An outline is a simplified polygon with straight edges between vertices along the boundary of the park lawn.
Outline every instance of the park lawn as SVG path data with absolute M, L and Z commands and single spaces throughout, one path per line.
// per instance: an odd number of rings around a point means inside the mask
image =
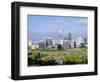
M 47 62 L 50 60 L 63 60 L 64 61 L 64 65 L 80 64 L 87 64 L 88 62 L 87 49 L 88 48 L 79 48 L 80 50 L 76 53 L 72 53 L 70 52 L 69 54 L 65 53 L 63 53 L 59 55 L 55 54 L 57 55 L 51 55 L 40 53 L 43 52 L 65 52 L 65 50 L 62 50 L 50 51 L 50 49 L 43 49 L 38 52 L 34 51 L 32 51 L 32 55 L 31 58 L 33 63 L 31 64 L 33 65 L 40 65 L 40 67 L 43 63 L 44 66 L 45 64 L 48 65 Z M 77 49 L 67 49 L 66 52 L 71 51 L 69 50 L 74 51 Z M 37 63 L 37 61 L 39 61 L 38 64 Z M 42 64 L 41 63 L 42 61 Z

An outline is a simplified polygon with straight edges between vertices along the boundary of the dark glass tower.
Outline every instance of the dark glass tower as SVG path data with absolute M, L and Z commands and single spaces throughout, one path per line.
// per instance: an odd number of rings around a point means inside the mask
M 68 34 L 68 40 L 72 40 L 72 36 L 70 32 Z

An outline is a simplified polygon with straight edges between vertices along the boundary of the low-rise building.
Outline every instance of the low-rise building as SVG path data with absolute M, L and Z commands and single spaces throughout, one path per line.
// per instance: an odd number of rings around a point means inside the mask
M 33 44 L 31 48 L 33 50 L 35 50 L 39 48 L 39 45 Z
M 41 40 L 40 42 L 39 40 L 39 48 L 46 48 L 46 43 L 45 42 Z
M 84 43 L 83 38 L 81 37 L 77 37 L 77 38 L 76 46 L 79 47 L 80 47 L 80 44 Z
M 71 41 L 69 40 L 63 40 L 63 48 L 71 48 Z

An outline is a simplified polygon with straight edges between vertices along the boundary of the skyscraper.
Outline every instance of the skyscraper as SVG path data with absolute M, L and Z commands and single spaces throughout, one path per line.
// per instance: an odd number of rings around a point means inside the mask
M 84 44 L 87 44 L 87 38 L 84 38 Z
M 77 36 L 77 47 L 81 46 L 79 45 L 83 43 L 84 43 L 83 39 L 80 35 L 78 38 Z
M 29 40 L 28 43 L 29 48 L 31 45 L 32 47 L 32 43 L 33 44 L 31 40 Z
M 63 48 L 70 48 L 71 46 L 71 44 L 69 40 L 64 40 L 63 43 Z
M 53 44 L 53 42 L 51 38 L 47 38 L 45 39 L 46 47 L 54 45 Z
M 76 48 L 76 42 L 74 42 L 74 48 Z
M 62 27 L 59 31 L 60 37 L 60 42 L 62 40 L 63 36 L 63 32 Z
M 46 46 L 45 42 L 41 40 L 39 43 L 39 48 L 45 48 Z
M 70 31 L 68 34 L 68 40 L 72 40 L 72 37 Z

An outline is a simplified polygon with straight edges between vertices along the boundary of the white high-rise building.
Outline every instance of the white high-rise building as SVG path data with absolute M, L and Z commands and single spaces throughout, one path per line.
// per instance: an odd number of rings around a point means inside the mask
M 78 48 L 82 42 L 83 44 L 84 42 L 84 41 L 82 37 L 78 37 L 77 40 L 77 44 L 76 42 L 77 46 Z
M 60 37 L 59 45 L 60 44 L 63 48 L 63 29 L 61 27 L 59 31 Z
M 71 46 L 71 41 L 69 40 L 63 40 L 63 48 L 70 48 Z
M 33 44 L 31 48 L 33 50 L 40 48 L 39 47 L 39 45 Z
M 59 31 L 60 36 L 60 40 L 62 40 L 63 36 L 63 30 L 61 28 Z
M 63 40 L 60 40 L 60 43 L 63 48 Z
M 53 42 L 52 38 L 48 37 L 45 39 L 46 47 L 52 47 L 53 43 Z
M 32 41 L 30 39 L 28 42 L 28 46 L 31 47 L 32 45 Z

